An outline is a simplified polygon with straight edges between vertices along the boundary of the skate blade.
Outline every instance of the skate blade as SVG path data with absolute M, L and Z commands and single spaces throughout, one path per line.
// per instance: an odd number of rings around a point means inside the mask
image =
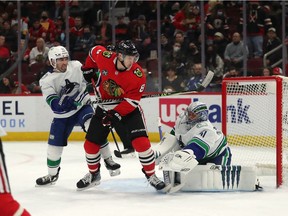
M 117 176 L 121 174 L 121 173 L 120 169 L 115 169 L 117 170 L 108 170 L 111 177 Z
M 56 182 L 52 182 L 47 184 L 42 185 L 38 185 L 36 182 L 35 187 L 48 187 L 56 184 Z
M 90 188 L 94 187 L 100 184 L 100 181 L 96 181 L 92 183 L 86 187 L 82 188 L 77 188 L 77 191 L 81 191 L 86 190 Z

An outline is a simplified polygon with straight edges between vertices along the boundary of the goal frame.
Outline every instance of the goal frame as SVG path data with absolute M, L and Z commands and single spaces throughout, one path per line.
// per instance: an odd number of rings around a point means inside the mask
M 243 82 L 264 81 L 275 81 L 276 83 L 276 188 L 280 187 L 283 183 L 283 171 L 282 156 L 283 158 L 282 151 L 282 134 L 283 136 L 282 128 L 283 130 L 282 121 L 282 113 L 283 109 L 282 104 L 283 97 L 282 90 L 283 79 L 279 76 L 259 77 L 260 76 L 256 77 L 242 77 L 228 78 L 224 78 L 222 82 L 222 130 L 225 135 L 227 135 L 227 96 L 226 91 L 228 82 L 239 82 L 243 81 Z

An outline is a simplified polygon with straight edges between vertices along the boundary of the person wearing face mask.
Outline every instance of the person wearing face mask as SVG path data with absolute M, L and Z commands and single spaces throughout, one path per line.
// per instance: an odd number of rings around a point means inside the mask
M 240 70 L 243 68 L 243 62 L 245 50 L 247 53 L 249 52 L 247 47 L 247 45 L 245 49 L 244 44 L 241 40 L 241 36 L 240 33 L 236 32 L 235 32 L 232 37 L 232 42 L 227 45 L 225 50 L 224 55 L 225 68 L 228 68 L 232 66 L 235 67 Z

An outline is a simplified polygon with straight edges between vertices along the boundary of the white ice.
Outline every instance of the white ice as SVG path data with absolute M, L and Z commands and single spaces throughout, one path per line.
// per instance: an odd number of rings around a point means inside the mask
M 46 142 L 5 142 L 4 143 L 4 149 L 13 196 L 34 216 L 80 216 L 84 215 L 109 216 L 146 216 L 150 215 L 157 216 L 183 216 L 187 215 L 192 216 L 251 216 L 288 215 L 288 188 L 284 187 L 280 189 L 275 189 L 274 179 L 263 179 L 262 185 L 265 191 L 259 192 L 239 192 L 189 193 L 161 194 L 156 192 L 148 183 L 141 171 L 141 167 L 137 158 L 115 158 L 116 161 L 121 164 L 121 176 L 110 177 L 107 170 L 103 166 L 101 169 L 102 180 L 100 185 L 85 191 L 76 191 L 76 182 L 87 173 L 87 169 L 82 142 L 70 142 L 64 150 L 62 159 L 60 177 L 55 185 L 43 187 L 35 187 L 35 182 L 36 178 L 47 174 L 46 161 L 46 150 L 47 146 Z M 160 171 L 157 170 L 157 176 L 162 177 Z M 114 145 L 111 145 L 111 149 L 114 150 Z

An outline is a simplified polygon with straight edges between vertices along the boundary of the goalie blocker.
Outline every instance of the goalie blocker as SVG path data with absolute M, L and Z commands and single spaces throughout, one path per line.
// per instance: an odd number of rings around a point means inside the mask
M 252 167 L 237 165 L 225 166 L 212 164 L 202 165 L 198 165 L 192 150 L 179 150 L 180 147 L 174 135 L 166 133 L 159 144 L 154 147 L 154 150 L 156 158 L 156 164 L 159 164 L 159 169 L 163 171 L 164 184 L 169 185 L 169 193 L 180 191 L 201 191 L 205 192 L 238 191 L 253 191 L 261 189 L 257 177 L 256 167 Z

